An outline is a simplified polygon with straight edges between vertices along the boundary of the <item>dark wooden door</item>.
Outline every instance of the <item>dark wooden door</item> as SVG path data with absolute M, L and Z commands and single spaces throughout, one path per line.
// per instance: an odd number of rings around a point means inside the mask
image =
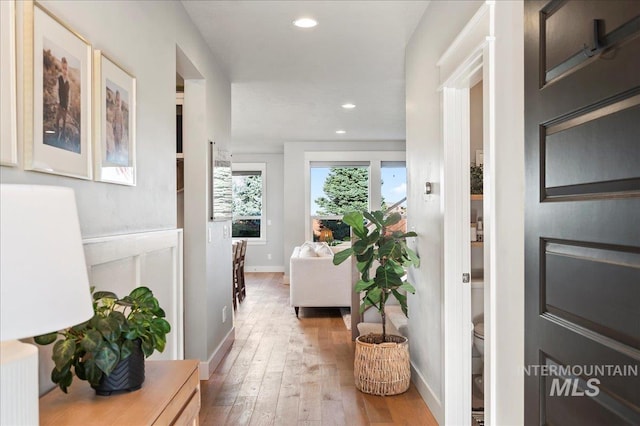
M 525 424 L 584 425 L 640 424 L 640 32 L 640 1 L 531 1 L 525 2 L 525 127 L 526 147 L 525 398 Z

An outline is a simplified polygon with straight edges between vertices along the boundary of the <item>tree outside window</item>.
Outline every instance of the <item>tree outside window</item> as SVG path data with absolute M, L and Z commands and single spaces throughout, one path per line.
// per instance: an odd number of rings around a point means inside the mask
M 311 169 L 313 232 L 313 237 L 316 242 L 319 238 L 320 233 L 324 228 L 332 230 L 334 240 L 348 240 L 350 236 L 350 227 L 342 222 L 342 217 L 346 212 L 368 210 L 369 202 L 369 172 L 368 167 L 361 167 L 335 166 L 333 167 L 315 167 Z
M 403 218 L 393 229 L 406 232 L 406 201 L 397 203 L 401 200 L 406 200 L 406 167 L 404 161 L 384 162 L 379 163 L 381 180 L 377 182 L 370 182 L 374 185 L 380 185 L 381 191 L 381 206 L 370 206 L 369 191 L 369 166 L 342 166 L 338 165 L 322 167 L 312 165 L 310 173 L 311 183 L 311 204 L 312 230 L 314 242 L 319 240 L 321 231 L 328 228 L 332 231 L 334 240 L 348 240 L 350 236 L 350 227 L 342 222 L 342 216 L 349 211 L 367 211 L 371 209 L 380 209 L 385 210 L 394 206 L 393 210 L 402 214 Z
M 233 207 L 232 234 L 232 238 L 264 239 L 264 174 L 263 170 L 237 170 L 238 166 L 234 165 L 234 169 L 232 173 Z

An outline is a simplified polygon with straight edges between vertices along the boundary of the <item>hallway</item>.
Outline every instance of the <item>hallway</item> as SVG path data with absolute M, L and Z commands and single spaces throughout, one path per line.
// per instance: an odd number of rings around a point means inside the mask
M 201 425 L 403 425 L 437 425 L 435 420 L 413 385 L 406 394 L 390 397 L 381 397 L 363 394 L 354 388 L 353 361 L 354 345 L 338 311 L 334 309 L 301 309 L 299 321 L 289 305 L 289 287 L 282 284 L 282 273 L 247 273 L 247 297 L 236 312 L 236 341 L 208 382 L 201 381 L 202 392 Z

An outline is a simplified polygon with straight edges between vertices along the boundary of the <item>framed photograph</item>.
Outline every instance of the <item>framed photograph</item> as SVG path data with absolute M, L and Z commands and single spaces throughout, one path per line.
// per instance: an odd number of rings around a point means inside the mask
M 136 79 L 115 62 L 106 56 L 99 50 L 95 50 L 94 55 L 95 130 L 94 147 L 95 161 L 94 170 L 95 180 L 112 183 L 135 186 L 136 182 L 136 143 L 135 139 Z
M 210 149 L 210 188 L 210 221 L 222 221 L 232 219 L 233 202 L 232 185 L 232 179 L 231 156 L 229 152 L 216 147 L 214 142 L 209 141 Z
M 0 165 L 13 166 L 18 165 L 17 150 L 16 86 L 15 13 L 15 0 L 0 1 Z
M 92 179 L 91 130 L 91 76 L 92 59 L 90 43 L 36 2 L 24 1 L 25 30 L 25 143 L 24 147 L 25 169 L 85 179 Z

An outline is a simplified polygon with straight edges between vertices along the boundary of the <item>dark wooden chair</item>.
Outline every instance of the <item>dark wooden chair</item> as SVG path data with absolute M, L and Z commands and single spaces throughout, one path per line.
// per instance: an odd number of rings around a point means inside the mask
M 239 277 L 240 273 L 240 266 L 241 242 L 236 242 L 232 244 L 232 289 L 233 307 L 235 311 L 237 308 L 237 304 L 240 299 L 240 281 Z
M 239 265 L 238 276 L 238 299 L 240 303 L 245 299 L 246 295 L 245 274 L 244 270 L 246 253 L 247 247 L 247 240 L 241 240 L 240 245 Z

